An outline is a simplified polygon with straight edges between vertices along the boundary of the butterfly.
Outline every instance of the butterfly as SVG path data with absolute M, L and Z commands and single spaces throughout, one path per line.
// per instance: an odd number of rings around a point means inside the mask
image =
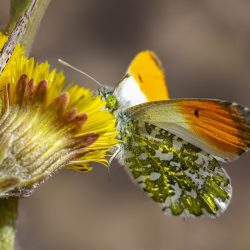
M 234 160 L 250 148 L 250 112 L 247 108 L 235 103 L 213 99 L 170 99 L 167 88 L 163 69 L 157 56 L 152 51 L 143 51 L 136 56 L 130 65 L 124 77 L 115 88 L 105 87 L 99 90 L 107 103 L 107 108 L 113 112 L 117 120 L 117 128 L 120 133 L 120 140 L 119 151 L 116 157 L 125 168 L 134 181 L 138 183 L 145 193 L 161 206 L 164 214 L 187 217 L 197 217 L 201 216 L 213 218 L 222 214 L 226 209 L 232 196 L 232 189 L 230 179 L 224 168 L 221 167 L 220 162 L 229 162 Z

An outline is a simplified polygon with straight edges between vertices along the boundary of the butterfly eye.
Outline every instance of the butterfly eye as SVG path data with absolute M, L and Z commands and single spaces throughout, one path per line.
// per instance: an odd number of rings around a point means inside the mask
M 109 95 L 106 99 L 107 107 L 108 108 L 113 110 L 117 108 L 118 104 L 117 98 L 113 95 Z

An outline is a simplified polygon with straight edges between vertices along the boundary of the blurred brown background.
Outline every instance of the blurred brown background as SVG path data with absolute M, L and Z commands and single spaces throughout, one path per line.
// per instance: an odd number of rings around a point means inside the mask
M 56 61 L 61 57 L 87 72 L 103 83 L 113 85 L 120 79 L 133 56 L 139 51 L 145 49 L 154 50 L 160 57 L 166 70 L 171 97 L 209 97 L 232 100 L 250 107 L 250 1 L 242 0 L 167 0 L 163 1 L 135 0 L 70 0 L 52 0 L 35 41 L 32 55 L 39 60 L 48 60 L 54 67 L 63 68 Z M 40 188 L 29 198 L 23 199 L 20 203 L 20 208 L 17 241 L 17 249 L 34 250 L 157 250 L 197 250 L 250 249 L 250 154 L 246 154 L 236 161 L 226 166 L 227 170 L 231 177 L 234 190 L 232 201 L 227 211 L 217 220 L 201 219 L 183 219 L 163 216 L 159 207 L 148 198 L 132 183 L 122 167 L 114 162 L 109 172 L 99 165 L 90 174 L 80 174 L 70 171 L 62 171 Z M 65 69 L 67 77 L 95 89 L 97 87 L 77 73 Z M 0 24 L 7 23 L 9 1 L 3 0 L 0 3 Z

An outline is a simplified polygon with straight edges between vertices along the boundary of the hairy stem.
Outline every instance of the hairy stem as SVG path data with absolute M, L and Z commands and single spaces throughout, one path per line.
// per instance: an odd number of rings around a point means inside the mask
M 16 224 L 17 216 L 18 198 L 14 197 L 11 197 L 7 199 L 0 199 L 0 249 L 3 250 L 14 250 L 15 238 Z
M 30 2 L 30 0 L 25 0 L 19 1 L 15 0 L 11 0 L 10 16 L 10 20 L 7 29 L 7 33 L 9 34 L 15 26 L 16 23 L 21 15 L 23 14 Z
M 41 21 L 50 2 L 50 0 L 37 0 L 35 11 L 33 13 L 30 19 L 28 27 L 26 31 L 21 40 L 21 42 L 24 48 L 26 55 L 28 56 L 30 52 L 33 42 L 34 38 L 39 27 Z M 15 26 L 19 18 L 24 12 L 27 8 L 28 5 L 30 4 L 31 0 L 12 0 L 11 3 L 11 16 L 9 24 L 7 30 L 7 34 L 9 34 Z

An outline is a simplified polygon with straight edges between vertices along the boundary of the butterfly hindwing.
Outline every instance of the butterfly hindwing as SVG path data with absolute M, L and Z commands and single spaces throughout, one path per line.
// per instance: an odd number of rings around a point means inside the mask
M 230 200 L 232 191 L 229 178 L 226 172 L 221 167 L 215 158 L 196 147 L 163 129 L 157 127 L 143 122 L 130 121 L 123 134 L 123 148 L 119 158 L 122 163 L 131 174 L 133 178 L 153 200 L 160 204 L 166 214 L 175 215 L 179 215 L 187 217 L 194 216 L 206 216 L 215 217 L 222 213 L 226 208 Z

